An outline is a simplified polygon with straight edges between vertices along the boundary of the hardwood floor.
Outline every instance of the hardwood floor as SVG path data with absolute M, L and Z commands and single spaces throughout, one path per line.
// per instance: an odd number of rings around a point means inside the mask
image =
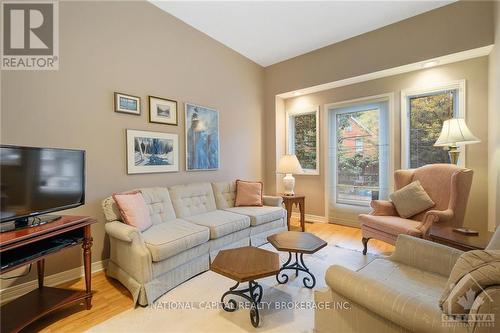
M 93 273 L 92 284 L 92 288 L 94 292 L 91 310 L 84 310 L 84 303 L 77 305 L 70 306 L 54 312 L 38 320 L 26 328 L 23 332 L 82 332 L 128 309 L 132 308 L 133 304 L 130 294 L 120 283 L 115 280 L 107 278 L 104 272 Z M 361 231 L 356 228 L 352 228 L 333 224 L 307 223 L 306 230 L 315 234 L 326 241 L 330 244 L 335 244 L 347 248 L 362 251 L 361 236 Z M 378 254 L 391 252 L 395 249 L 393 246 L 383 242 L 375 240 L 370 240 L 369 247 L 369 252 Z M 61 286 L 72 288 L 83 288 L 85 282 L 81 279 L 76 281 L 66 283 Z M 292 230 L 299 230 L 298 221 L 292 220 Z

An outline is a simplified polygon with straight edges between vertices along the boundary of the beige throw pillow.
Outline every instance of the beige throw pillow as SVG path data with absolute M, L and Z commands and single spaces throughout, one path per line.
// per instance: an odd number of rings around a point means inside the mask
M 236 183 L 236 192 L 235 205 L 236 207 L 241 206 L 263 206 L 263 182 L 256 182 L 237 180 Z
M 500 285 L 500 250 L 473 250 L 475 251 L 464 252 L 456 262 L 449 277 L 446 287 L 440 299 L 439 304 L 442 310 L 448 315 L 467 314 L 471 308 L 477 295 L 481 293 L 486 287 L 494 285 Z
M 394 205 L 400 217 L 407 218 L 415 215 L 434 206 L 435 204 L 425 191 L 418 180 L 417 180 L 390 194 L 390 198 Z

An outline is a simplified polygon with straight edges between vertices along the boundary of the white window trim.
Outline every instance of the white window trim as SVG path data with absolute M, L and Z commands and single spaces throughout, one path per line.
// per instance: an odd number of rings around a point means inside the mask
M 291 135 L 294 135 L 290 127 L 290 117 L 293 116 L 315 113 L 316 117 L 316 169 L 307 169 L 303 168 L 304 173 L 301 175 L 319 175 L 320 173 L 320 124 L 319 118 L 320 116 L 319 107 L 317 104 L 316 106 L 312 106 L 295 109 L 286 111 L 286 118 L 285 116 L 286 126 L 285 136 L 286 138 L 286 150 L 287 154 L 294 154 L 295 152 L 290 149 L 290 145 L 292 141 Z
M 456 118 L 466 118 L 466 79 L 451 81 L 443 83 L 434 84 L 429 86 L 423 87 L 412 88 L 401 90 L 401 165 L 402 169 L 409 169 L 409 124 L 408 117 L 409 107 L 408 100 L 410 96 L 430 94 L 446 90 L 458 90 L 458 110 Z M 458 166 L 465 167 L 466 153 L 465 147 L 459 147 L 460 151 Z
M 325 104 L 322 117 L 323 121 L 322 130 L 324 134 L 322 143 L 323 151 L 323 155 L 325 159 L 324 163 L 324 167 L 326 171 L 324 176 L 325 216 L 330 216 L 329 207 L 330 195 L 329 186 L 331 180 L 335 182 L 335 178 L 330 180 L 330 160 L 328 142 L 330 134 L 329 131 L 329 109 L 334 108 L 345 107 L 354 104 L 366 102 L 378 102 L 387 101 L 388 105 L 388 114 L 389 122 L 388 126 L 389 130 L 389 148 L 388 175 L 394 175 L 394 139 L 395 135 L 394 130 L 394 92 L 382 94 L 370 96 L 339 102 Z M 371 208 L 366 206 L 341 204 L 335 202 L 333 205 L 338 212 L 358 213 L 357 214 L 370 212 Z M 393 176 L 388 178 L 389 193 L 392 193 L 394 188 Z M 335 197 L 336 193 L 334 188 L 333 196 Z M 334 159 L 333 168 L 336 163 Z

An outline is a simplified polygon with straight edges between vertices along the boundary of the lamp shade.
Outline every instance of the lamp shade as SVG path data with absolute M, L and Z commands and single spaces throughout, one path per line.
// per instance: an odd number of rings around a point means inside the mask
M 434 145 L 435 146 L 454 146 L 464 144 L 480 143 L 480 140 L 474 136 L 467 126 L 464 119 L 460 118 L 452 118 L 444 121 L 442 129 L 440 135 Z
M 303 173 L 303 171 L 301 166 L 296 156 L 297 155 L 283 155 L 280 160 L 278 166 L 278 173 L 287 174 L 298 174 Z

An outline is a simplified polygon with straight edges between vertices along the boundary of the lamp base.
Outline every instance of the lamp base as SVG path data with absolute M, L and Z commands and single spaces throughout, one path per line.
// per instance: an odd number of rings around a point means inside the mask
M 460 151 L 456 145 L 454 145 L 448 147 L 448 152 L 450 159 L 450 163 L 453 164 L 457 165 L 458 163 L 458 162 Z
M 287 175 L 283 178 L 284 194 L 286 196 L 293 196 L 295 195 L 294 190 L 295 183 L 295 179 L 292 174 L 285 174 Z

